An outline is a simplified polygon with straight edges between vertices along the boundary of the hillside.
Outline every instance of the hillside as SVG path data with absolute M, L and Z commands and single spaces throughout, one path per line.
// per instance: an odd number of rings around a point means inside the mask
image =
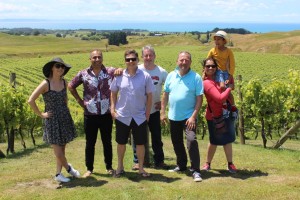
M 53 35 L 27 36 L 17 36 L 0 33 L 0 58 L 17 57 L 37 57 L 43 55 L 48 55 L 67 54 L 88 52 L 94 48 L 99 48 L 106 51 L 107 39 L 104 39 L 100 41 L 84 41 L 77 37 L 58 38 Z M 234 34 L 229 34 L 234 46 L 235 51 L 250 52 L 275 53 L 286 54 L 299 54 L 300 50 L 300 31 L 293 31 L 291 32 L 275 32 L 260 34 L 250 34 L 246 35 Z M 211 48 L 214 45 L 212 41 L 208 44 L 203 44 L 194 36 L 190 34 L 172 34 L 174 35 L 156 36 L 128 36 L 127 39 L 130 42 L 126 45 L 118 46 L 109 45 L 107 49 L 109 51 L 115 51 L 122 50 L 126 48 L 139 48 L 147 44 L 151 44 L 155 46 L 200 46 L 207 47 L 207 49 Z
M 256 52 L 269 53 L 292 54 L 296 54 L 298 55 L 300 51 L 300 31 L 293 31 L 291 32 L 274 32 L 262 34 L 254 34 L 244 35 L 234 34 L 230 35 L 234 45 L 234 47 L 240 49 L 241 51 L 248 52 Z

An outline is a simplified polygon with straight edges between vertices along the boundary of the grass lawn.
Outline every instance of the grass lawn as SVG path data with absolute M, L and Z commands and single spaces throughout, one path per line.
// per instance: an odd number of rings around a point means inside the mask
M 202 172 L 203 182 L 194 183 L 189 172 L 178 174 L 152 168 L 146 168 L 151 174 L 151 178 L 142 178 L 136 172 L 131 170 L 132 162 L 132 149 L 128 144 L 125 159 L 125 168 L 126 174 L 120 178 L 115 178 L 106 173 L 103 160 L 102 145 L 99 138 L 96 145 L 95 166 L 94 173 L 91 177 L 74 179 L 69 183 L 59 184 L 53 180 L 55 169 L 54 155 L 51 148 L 43 143 L 39 137 L 37 142 L 38 146 L 33 148 L 31 141 L 26 141 L 27 149 L 23 150 L 19 142 L 15 143 L 16 153 L 4 159 L 0 159 L 0 199 L 116 199 L 299 199 L 300 193 L 300 148 L 299 141 L 286 141 L 285 149 L 292 145 L 293 149 L 286 149 L 274 150 L 270 148 L 262 149 L 261 142 L 247 141 L 248 145 L 241 145 L 237 143 L 233 144 L 234 154 L 234 162 L 239 170 L 237 174 L 227 173 L 225 156 L 222 148 L 218 148 L 210 172 Z M 68 145 L 66 151 L 68 161 L 83 174 L 85 172 L 84 155 L 85 141 L 84 137 L 79 137 Z M 176 160 L 169 136 L 163 137 L 166 161 L 168 165 L 175 166 Z M 205 161 L 207 141 L 207 137 L 203 140 L 199 140 L 201 159 L 201 166 Z M 117 161 L 115 140 L 113 141 L 114 151 L 113 166 L 116 167 Z M 0 149 L 4 151 L 7 145 L 1 142 Z

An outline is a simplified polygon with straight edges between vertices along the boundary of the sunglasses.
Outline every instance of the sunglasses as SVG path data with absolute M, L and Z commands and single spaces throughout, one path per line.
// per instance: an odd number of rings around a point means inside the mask
M 210 68 L 211 67 L 212 68 L 216 68 L 218 66 L 214 65 L 205 65 L 206 68 Z
M 54 65 L 58 70 L 60 68 L 65 69 L 65 65 L 58 63 L 54 64 Z
M 133 61 L 131 62 L 137 61 L 137 58 L 125 58 L 125 61 L 128 62 Z

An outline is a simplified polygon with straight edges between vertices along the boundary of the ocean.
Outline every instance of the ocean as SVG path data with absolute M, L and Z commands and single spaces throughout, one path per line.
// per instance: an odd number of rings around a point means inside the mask
M 224 28 L 243 28 L 254 33 L 281 32 L 291 31 L 296 30 L 300 30 L 300 24 L 288 23 L 219 23 L 185 22 L 132 22 L 118 22 L 76 21 L 64 21 L 42 20 L 6 20 L 0 19 L 0 28 L 31 28 L 56 29 L 60 29 L 64 30 L 71 29 L 73 30 L 78 29 L 85 29 L 108 30 L 137 29 L 152 31 L 171 32 L 188 32 L 195 31 L 204 32 L 213 30 L 215 28 L 223 29 Z

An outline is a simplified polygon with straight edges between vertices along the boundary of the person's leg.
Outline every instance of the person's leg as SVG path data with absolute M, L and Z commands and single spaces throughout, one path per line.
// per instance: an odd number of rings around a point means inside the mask
M 153 158 L 154 158 L 155 166 L 159 166 L 160 164 L 164 163 L 164 158 L 163 145 L 161 133 L 160 113 L 159 111 L 158 111 L 152 114 L 151 114 L 149 119 L 148 126 L 151 133 L 152 149 L 154 153 Z
M 237 170 L 234 164 L 233 165 L 232 156 L 233 158 L 232 151 L 232 143 L 228 143 L 230 144 L 227 144 L 223 146 L 226 157 L 228 164 L 228 169 L 230 173 L 236 173 L 237 171 Z
M 136 149 L 136 145 L 134 140 L 132 136 L 132 138 L 131 142 L 132 140 L 131 146 L 132 144 L 133 156 L 133 160 L 134 164 L 132 168 L 132 170 L 138 170 L 139 168 L 139 164 L 137 163 L 139 163 L 137 154 Z
M 185 128 L 185 132 L 187 143 L 187 147 L 189 154 L 191 165 L 191 169 L 194 171 L 200 172 L 200 156 L 198 144 L 196 136 L 196 129 L 191 130 L 187 130 L 186 126 Z
M 133 119 L 131 123 L 132 133 L 133 137 L 136 144 L 136 151 L 138 159 L 139 168 L 139 172 L 141 175 L 145 177 L 149 176 L 149 175 L 144 169 L 144 165 L 145 149 L 145 145 L 147 141 L 147 121 L 146 121 L 139 125 L 138 126 L 134 120 Z
M 144 162 L 145 150 L 145 145 L 136 145 L 136 153 L 138 160 L 139 167 L 139 171 L 140 173 L 144 171 L 143 166 Z
M 217 145 L 214 145 L 210 143 L 208 144 L 207 153 L 207 157 L 206 162 L 210 164 L 211 163 L 217 148 Z
M 231 162 L 232 164 L 232 143 L 228 143 L 230 144 L 227 144 L 223 146 L 227 161 L 227 162 Z
M 85 162 L 87 169 L 89 172 L 93 172 L 93 167 L 94 169 L 93 163 L 94 165 L 95 144 L 97 139 L 98 128 L 98 124 L 99 122 L 97 116 L 91 116 L 85 115 L 84 118 L 84 127 L 86 139 L 85 158 Z
M 207 153 L 206 162 L 203 166 L 202 169 L 206 171 L 209 171 L 211 168 L 211 163 L 217 148 L 217 145 L 212 145 L 214 144 L 209 143 L 207 149 Z
M 183 140 L 183 135 L 184 121 L 175 121 L 169 120 L 170 122 L 170 126 L 171 138 L 173 146 L 177 159 L 177 166 L 178 166 L 180 170 L 186 170 L 187 160 L 187 156 Z
M 122 173 L 120 172 L 123 171 L 124 169 L 123 161 L 126 149 L 126 144 L 119 144 L 117 145 L 118 161 L 118 166 L 116 170 L 116 174 Z
M 113 155 L 112 150 L 112 123 L 113 123 L 111 114 L 108 114 L 100 116 L 99 127 L 100 125 L 101 140 L 102 140 L 104 155 L 104 161 L 106 166 L 106 170 L 112 170 L 112 159 Z
M 53 144 L 51 145 L 54 151 L 54 153 L 56 157 L 56 174 L 60 174 L 62 169 L 63 166 L 67 171 L 69 168 L 69 166 L 67 160 L 65 156 L 64 150 L 64 146 L 56 145 L 57 144 Z
M 116 130 L 116 142 L 118 143 L 117 147 L 118 161 L 118 165 L 116 171 L 116 177 L 119 177 L 123 172 L 124 174 L 124 168 L 123 161 L 126 150 L 126 145 L 128 141 L 128 137 L 131 129 L 130 127 L 118 120 L 115 120 Z

